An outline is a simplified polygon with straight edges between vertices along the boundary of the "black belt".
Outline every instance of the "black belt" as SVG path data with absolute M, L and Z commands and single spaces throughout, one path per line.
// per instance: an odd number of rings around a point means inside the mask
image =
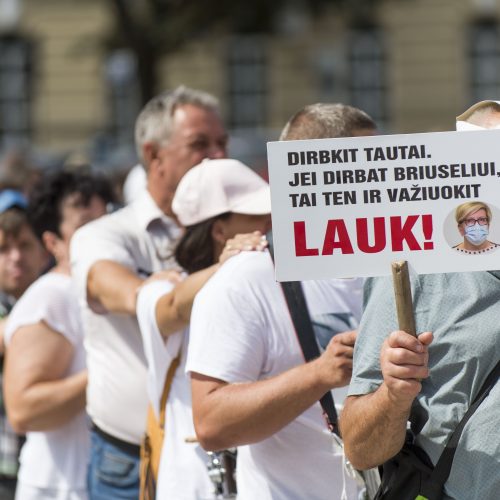
M 140 446 L 136 444 L 125 441 L 110 435 L 101 429 L 94 423 L 92 422 L 91 430 L 96 433 L 102 437 L 105 441 L 113 445 L 123 451 L 134 456 L 139 457 L 140 455 Z
M 0 473 L 0 484 L 2 484 L 15 485 L 17 482 L 17 476 L 5 475 L 7 474 Z

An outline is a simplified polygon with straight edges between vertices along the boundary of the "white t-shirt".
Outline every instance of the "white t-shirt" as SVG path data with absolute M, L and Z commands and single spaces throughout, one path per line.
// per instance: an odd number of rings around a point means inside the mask
M 72 272 L 77 287 L 82 313 L 88 370 L 87 411 L 96 425 L 112 436 L 131 443 L 140 444 L 145 428 L 147 405 L 146 376 L 146 363 L 137 319 L 132 315 L 110 313 L 100 308 L 92 308 L 87 301 L 86 290 L 88 272 L 92 265 L 100 260 L 110 260 L 119 263 L 144 277 L 151 273 L 173 266 L 173 244 L 181 232 L 173 220 L 164 215 L 146 190 L 142 197 L 124 208 L 86 224 L 76 232 L 71 241 L 71 252 Z
M 49 488 L 61 491 L 79 490 L 81 494 L 73 498 L 86 498 L 86 472 L 89 455 L 89 424 L 87 415 L 83 411 L 56 430 L 41 432 L 27 432 L 26 442 L 21 451 L 20 461 L 19 482 L 33 488 Z M 59 333 L 71 343 L 74 349 L 74 356 L 68 371 L 69 376 L 85 369 L 85 357 L 79 307 L 71 277 L 58 273 L 51 272 L 41 277 L 32 284 L 18 301 L 9 315 L 5 332 L 5 341 L 7 346 L 20 327 L 37 323 L 42 320 L 53 330 Z
M 165 432 L 160 464 L 157 488 L 157 498 L 162 499 L 191 500 L 214 499 L 213 486 L 208 474 L 206 464 L 210 459 L 198 443 L 191 441 L 195 436 L 192 414 L 190 380 L 185 370 L 188 336 L 188 330 L 171 334 L 165 342 L 157 327 L 155 315 L 156 303 L 160 297 L 171 290 L 173 285 L 167 281 L 157 281 L 144 286 L 138 295 L 137 314 L 143 338 L 145 355 L 148 363 L 148 394 L 158 416 L 159 405 L 167 371 L 173 360 L 181 353 L 180 364 L 173 379 L 166 405 Z
M 280 286 L 275 280 L 273 264 L 267 252 L 244 252 L 229 260 L 211 279 L 196 297 L 191 318 L 191 336 L 188 355 L 187 370 L 223 380 L 229 383 L 251 382 L 272 377 L 305 362 L 303 357 Z M 239 447 L 237 461 L 238 500 L 295 500 L 327 500 L 340 499 L 343 487 L 342 454 L 333 444 L 333 439 L 323 419 L 320 404 L 316 403 L 292 422 L 270 437 L 258 443 Z M 312 318 L 329 316 L 333 313 L 350 316 L 353 311 L 357 317 L 361 309 L 361 280 L 304 281 L 305 294 Z M 348 499 L 357 498 L 356 486 L 353 480 L 346 478 Z M 338 404 L 342 396 L 338 392 L 334 397 Z

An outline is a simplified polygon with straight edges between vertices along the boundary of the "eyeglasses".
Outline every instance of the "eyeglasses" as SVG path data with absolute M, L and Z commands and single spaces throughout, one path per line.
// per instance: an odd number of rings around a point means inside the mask
M 487 217 L 481 217 L 476 219 L 472 218 L 465 219 L 460 222 L 461 223 L 465 223 L 465 225 L 469 227 L 475 225 L 477 221 L 478 224 L 482 226 L 490 224 L 489 223 L 489 218 Z

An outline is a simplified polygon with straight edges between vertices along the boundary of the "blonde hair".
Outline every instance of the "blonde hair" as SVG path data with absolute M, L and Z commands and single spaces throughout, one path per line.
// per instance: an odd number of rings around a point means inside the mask
M 455 211 L 455 218 L 458 225 L 460 225 L 467 217 L 469 215 L 476 212 L 481 209 L 484 209 L 490 222 L 492 218 L 492 213 L 489 207 L 486 203 L 479 201 L 471 201 L 462 204 L 457 207 Z

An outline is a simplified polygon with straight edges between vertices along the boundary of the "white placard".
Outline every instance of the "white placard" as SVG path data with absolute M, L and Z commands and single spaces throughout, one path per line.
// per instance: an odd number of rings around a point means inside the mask
M 318 279 L 334 277 L 390 275 L 392 261 L 405 259 L 418 274 L 500 269 L 500 249 L 473 255 L 458 252 L 454 247 L 464 241 L 458 230 L 454 212 L 459 205 L 468 201 L 482 201 L 489 206 L 493 214 L 489 227 L 488 241 L 500 243 L 500 131 L 446 132 L 298 141 L 268 142 L 268 160 L 272 202 L 273 237 L 275 246 L 276 278 L 280 281 Z

